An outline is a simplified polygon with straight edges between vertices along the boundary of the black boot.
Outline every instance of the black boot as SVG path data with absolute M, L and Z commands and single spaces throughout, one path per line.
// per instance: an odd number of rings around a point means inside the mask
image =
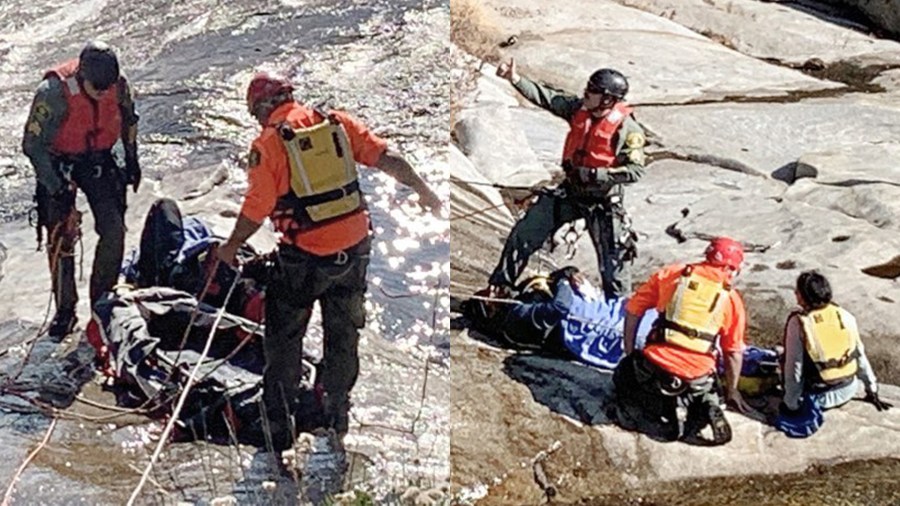
M 73 310 L 58 310 L 53 319 L 48 330 L 48 335 L 55 338 L 62 339 L 72 331 L 77 322 L 77 318 Z
M 722 410 L 718 405 L 710 406 L 710 421 L 713 432 L 713 442 L 717 445 L 722 445 L 731 441 L 732 437 L 732 430 Z
M 682 440 L 691 444 L 707 446 L 713 446 L 724 445 L 732 440 L 732 430 L 721 408 L 716 404 L 698 404 L 689 407 L 687 418 L 685 422 Z M 708 424 L 712 429 L 712 440 L 705 439 L 699 434 Z
M 330 428 L 334 429 L 335 433 L 341 438 L 347 434 L 349 427 L 349 413 L 351 404 L 349 400 L 348 396 L 337 396 L 337 399 L 330 397 L 326 393 L 325 406 L 325 416 L 326 428 Z

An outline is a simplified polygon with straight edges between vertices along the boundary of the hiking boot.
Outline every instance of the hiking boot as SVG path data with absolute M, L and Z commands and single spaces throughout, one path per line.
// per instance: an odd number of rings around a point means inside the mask
M 705 409 L 697 410 L 689 410 L 688 416 L 685 422 L 682 440 L 688 443 L 706 446 L 712 446 L 723 445 L 731 441 L 732 437 L 732 430 L 721 408 L 717 405 L 711 405 Z M 701 436 L 701 432 L 706 426 L 710 426 L 712 434 L 711 440 Z
M 60 310 L 56 312 L 48 330 L 48 335 L 55 338 L 63 338 L 71 332 L 77 322 L 77 318 L 73 310 Z
M 326 422 L 325 427 L 333 430 L 341 438 L 347 434 L 349 430 L 349 414 L 350 404 L 349 401 L 340 406 L 337 406 L 327 411 L 325 418 Z
M 271 439 L 272 449 L 277 453 L 287 450 L 293 447 L 295 436 L 289 428 L 283 423 L 272 423 L 270 420 L 269 425 L 269 435 Z

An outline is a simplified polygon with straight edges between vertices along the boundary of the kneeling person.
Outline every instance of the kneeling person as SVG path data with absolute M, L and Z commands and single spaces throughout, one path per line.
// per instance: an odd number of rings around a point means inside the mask
M 624 343 L 626 357 L 616 369 L 613 377 L 616 390 L 616 417 L 620 425 L 631 430 L 641 429 L 672 441 L 679 437 L 679 427 L 676 412 L 677 399 L 682 398 L 688 406 L 687 419 L 681 437 L 693 441 L 706 425 L 712 425 L 714 444 L 724 444 L 731 440 L 731 430 L 720 408 L 717 387 L 715 350 L 717 341 L 725 356 L 727 398 L 741 412 L 748 410 L 737 387 L 742 363 L 746 319 L 743 300 L 731 284 L 743 261 L 743 249 L 739 242 L 721 236 L 711 241 L 705 252 L 706 261 L 694 264 L 676 264 L 668 266 L 657 272 L 635 292 L 626 308 Z M 655 307 L 659 314 L 644 350 L 635 351 L 635 339 L 640 321 L 647 310 Z

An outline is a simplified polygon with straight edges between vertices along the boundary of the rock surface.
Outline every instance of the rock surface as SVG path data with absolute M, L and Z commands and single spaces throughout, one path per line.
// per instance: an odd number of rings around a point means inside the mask
M 616 0 L 623 5 L 633 7 L 669 19 L 713 40 L 749 56 L 797 66 L 814 66 L 816 60 L 826 64 L 842 61 L 861 66 L 878 65 L 900 65 L 900 54 L 896 43 L 875 38 L 869 35 L 829 23 L 823 23 L 821 18 L 811 13 L 788 5 L 774 6 L 751 0 Z
M 842 87 L 840 84 L 819 80 L 794 71 L 764 62 L 729 49 L 673 21 L 608 1 L 576 0 L 561 8 L 535 0 L 518 0 L 514 2 L 488 0 L 484 2 L 486 21 L 499 27 L 504 36 L 518 35 L 518 42 L 503 52 L 504 57 L 516 57 L 524 74 L 564 89 L 580 92 L 588 75 L 598 68 L 606 66 L 620 69 L 631 81 L 631 101 L 638 103 L 679 103 L 702 100 L 720 100 L 730 96 L 783 96 L 790 92 L 811 92 Z
M 820 269 L 833 283 L 836 300 L 857 315 L 871 361 L 882 383 L 900 382 L 900 354 L 895 345 L 900 334 L 900 287 L 891 276 L 900 274 L 898 227 L 900 108 L 893 83 L 900 43 L 869 37 L 826 18 L 772 2 L 640 1 L 600 2 L 546 6 L 529 0 L 483 1 L 484 16 L 501 34 L 518 34 L 518 43 L 499 52 L 518 58 L 521 73 L 578 94 L 591 70 L 623 61 L 637 102 L 654 102 L 637 108 L 636 116 L 649 133 L 651 162 L 643 179 L 626 189 L 626 204 L 640 238 L 634 277 L 638 282 L 663 264 L 700 258 L 707 238 L 724 233 L 743 241 L 748 250 L 745 267 L 737 283 L 748 305 L 749 341 L 769 346 L 780 340 L 785 318 L 794 305 L 793 284 L 801 270 Z M 509 352 L 479 334 L 460 329 L 452 334 L 451 454 L 456 498 L 481 504 L 531 504 L 543 500 L 532 469 L 532 459 L 558 442 L 560 447 L 542 465 L 561 502 L 648 488 L 665 481 L 711 476 L 800 472 L 814 464 L 900 456 L 900 412 L 877 413 L 872 406 L 858 401 L 826 415 L 826 426 L 810 440 L 793 441 L 756 420 L 728 412 L 736 437 L 728 446 L 714 449 L 662 443 L 618 429 L 605 419 L 605 404 L 610 394 L 610 377 L 592 369 L 559 359 Z M 485 285 L 508 232 L 509 209 L 487 210 L 469 217 L 477 201 L 492 206 L 515 193 L 466 181 L 532 186 L 555 176 L 566 124 L 523 101 L 511 87 L 486 74 L 478 79 L 477 94 L 461 112 L 457 133 L 479 123 L 495 130 L 454 137 L 466 159 L 452 158 L 451 196 L 456 205 L 451 223 L 452 293 L 459 299 Z M 863 93 L 836 81 L 817 80 L 795 68 L 816 57 L 827 66 L 847 64 L 870 68 L 872 82 L 882 84 Z M 572 260 L 560 248 L 534 256 L 528 267 L 534 270 L 572 263 L 597 276 L 590 240 L 582 236 Z M 884 394 L 898 399 L 900 388 L 884 386 Z

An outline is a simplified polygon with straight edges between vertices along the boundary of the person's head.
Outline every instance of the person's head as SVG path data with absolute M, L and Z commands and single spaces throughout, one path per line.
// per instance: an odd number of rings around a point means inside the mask
M 608 109 L 618 102 L 624 100 L 629 88 L 627 80 L 624 75 L 616 70 L 607 68 L 603 68 L 593 73 L 588 80 L 587 84 L 584 91 L 583 103 L 585 108 L 592 111 Z
M 744 258 L 744 251 L 742 246 L 739 242 L 727 237 L 716 237 L 710 241 L 705 251 L 705 256 L 707 263 L 727 269 L 733 273 L 740 271 Z
M 265 125 L 271 112 L 279 106 L 287 102 L 292 102 L 294 86 L 289 80 L 283 77 L 266 72 L 260 72 L 255 75 L 248 86 L 246 97 L 248 112 L 258 120 L 260 124 Z
M 811 310 L 821 309 L 832 302 L 832 291 L 829 281 L 820 273 L 814 270 L 812 271 L 806 271 L 800 274 L 797 280 L 795 291 L 798 303 L 805 308 Z
M 85 45 L 80 54 L 79 61 L 78 74 L 86 91 L 95 98 L 118 82 L 120 75 L 120 71 L 118 59 L 113 49 L 106 43 L 99 41 L 91 41 Z

